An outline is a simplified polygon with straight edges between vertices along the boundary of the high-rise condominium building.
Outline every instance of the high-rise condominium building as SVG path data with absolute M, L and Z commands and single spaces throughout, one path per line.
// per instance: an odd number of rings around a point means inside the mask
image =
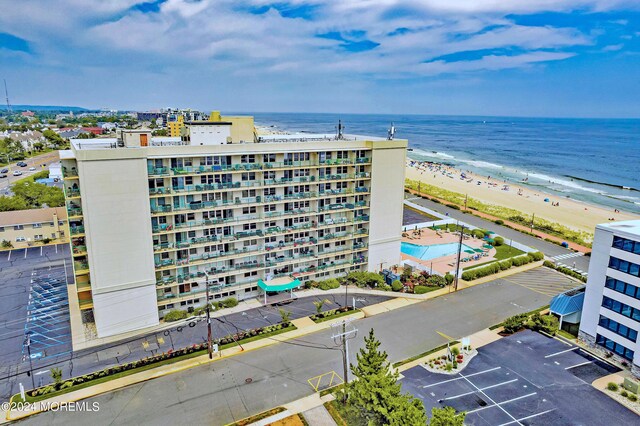
M 638 332 L 640 328 L 640 220 L 601 224 L 596 227 L 580 328 L 579 336 L 595 348 L 610 354 L 621 362 L 629 364 L 634 375 L 640 376 L 640 346 L 638 342 Z
M 237 117 L 232 121 L 198 121 L 185 123 L 185 135 L 179 138 L 153 138 L 147 131 L 123 131 L 114 139 L 72 140 L 71 149 L 61 152 L 76 285 L 70 301 L 72 316 L 79 311 L 84 322 L 94 323 L 98 338 L 116 335 L 156 325 L 168 310 L 204 306 L 207 282 L 212 300 L 233 296 L 240 300 L 263 295 L 259 285 L 278 280 L 319 280 L 353 271 L 374 271 L 399 263 L 404 171 L 407 141 L 355 136 L 340 137 L 308 134 L 255 136 L 251 117 Z

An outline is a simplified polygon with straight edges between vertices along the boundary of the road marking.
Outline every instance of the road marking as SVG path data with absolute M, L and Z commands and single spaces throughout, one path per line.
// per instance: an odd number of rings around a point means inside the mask
M 43 370 L 45 371 L 41 371 L 34 373 L 34 376 L 45 374 L 49 372 L 51 370 Z
M 484 392 L 482 391 L 473 383 L 466 377 L 460 373 L 459 373 L 461 377 L 463 377 L 469 384 L 475 388 L 481 393 L 490 401 L 500 409 L 518 424 L 522 424 L 516 420 L 510 413 L 503 408 L 491 398 Z M 518 398 L 516 399 L 520 399 L 522 398 Z
M 41 246 L 40 255 L 41 257 L 43 253 L 43 246 Z
M 25 252 L 24 257 L 26 260 L 28 249 L 29 248 L 25 248 Z
M 518 379 L 514 379 L 507 381 L 496 384 L 482 388 L 479 389 L 479 391 L 482 391 L 500 386 L 518 381 Z M 468 392 L 454 396 L 446 398 L 439 400 L 439 402 L 445 401 L 458 398 L 464 396 L 476 393 L 478 391 L 470 391 L 472 392 Z
M 549 358 L 558 355 L 578 349 L 578 347 L 573 347 L 570 349 L 565 350 L 550 354 L 545 356 L 545 358 Z
M 590 364 L 596 361 L 587 361 L 582 363 L 581 363 L 568 367 L 565 368 L 565 370 L 571 369 L 577 367 Z
M 427 388 L 438 385 L 454 381 L 460 380 L 464 377 L 460 376 L 462 377 L 453 378 L 453 379 L 446 380 L 432 384 L 423 386 L 423 388 Z M 497 370 L 502 368 L 499 366 L 493 368 L 471 374 L 465 377 L 471 377 L 489 372 Z
M 497 406 L 499 408 L 513 419 L 512 423 L 516 423 L 520 424 L 520 421 L 516 419 L 509 413 L 503 408 L 502 409 L 501 405 L 513 402 L 522 399 L 533 396 L 537 394 L 537 391 L 529 394 L 518 397 L 498 403 L 497 403 L 487 396 L 487 398 L 491 400 L 495 405 L 488 405 L 471 411 L 467 411 L 467 414 L 472 413 Z
M 7 260 L 10 261 L 11 257 L 12 250 L 9 250 L 9 252 Z
M 555 411 L 555 407 L 554 409 L 547 410 L 543 412 L 524 417 L 517 420 L 520 421 L 531 419 L 531 418 L 546 414 L 550 412 Z M 498 426 L 505 426 L 514 423 L 513 420 L 512 422 L 504 423 Z

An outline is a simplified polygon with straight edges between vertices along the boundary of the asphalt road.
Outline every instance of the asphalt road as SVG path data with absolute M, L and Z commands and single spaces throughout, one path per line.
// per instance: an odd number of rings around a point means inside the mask
M 313 377 L 334 371 L 341 375 L 341 353 L 335 349 L 331 329 L 236 356 L 89 399 L 88 403 L 99 402 L 99 412 L 46 412 L 24 420 L 22 424 L 45 425 L 91 425 L 124 424 L 151 425 L 163 424 L 222 425 L 311 394 L 313 390 L 307 380 Z M 382 343 L 381 348 L 387 352 L 392 363 L 423 352 L 446 342 L 436 331 L 455 337 L 462 337 L 500 322 L 511 315 L 532 310 L 549 303 L 549 296 L 510 281 L 498 279 L 469 289 L 354 322 L 359 331 L 357 337 L 350 342 L 350 362 L 355 361 L 355 353 L 363 344 L 363 337 L 372 327 Z M 561 280 L 566 278 L 546 268 L 540 268 L 529 273 L 532 280 L 554 276 Z
M 420 198 L 411 197 L 407 199 L 414 203 L 438 212 L 444 214 L 448 213 L 449 217 L 465 222 L 477 227 L 491 230 L 504 237 L 537 249 L 543 252 L 547 257 L 554 258 L 560 256 L 564 257 L 575 253 L 574 252 L 552 243 L 522 233 L 507 227 L 495 224 L 494 222 L 486 220 L 470 214 L 465 214 L 458 210 L 452 209 L 441 204 Z M 588 273 L 590 257 L 586 256 L 576 256 L 572 257 L 559 258 L 561 262 L 571 267 L 575 261 L 575 268 Z

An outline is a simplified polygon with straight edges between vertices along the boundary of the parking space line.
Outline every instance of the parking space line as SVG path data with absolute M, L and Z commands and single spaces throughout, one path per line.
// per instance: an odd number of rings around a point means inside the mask
M 28 248 L 25 248 L 25 252 L 24 256 L 25 260 L 27 258 Z
M 41 248 L 40 252 L 40 256 L 44 255 L 43 254 L 43 246 L 39 247 Z
M 548 410 L 547 410 L 543 412 L 535 414 L 525 417 L 518 419 L 517 422 L 518 422 L 530 419 L 534 417 L 535 417 L 546 414 L 550 412 L 555 411 L 555 408 L 552 409 Z M 506 426 L 515 423 L 515 422 L 511 421 L 513 422 L 504 423 L 498 426 Z
M 479 391 L 482 391 L 500 386 L 518 381 L 518 379 L 513 379 L 508 381 L 507 381 L 489 386 L 479 389 Z M 472 392 L 468 392 L 454 396 L 442 399 L 437 402 L 440 402 L 450 400 L 476 393 L 478 391 L 470 391 Z
M 558 355 L 568 352 L 573 351 L 578 348 L 577 346 L 575 347 L 570 348 L 572 349 L 568 349 L 550 354 L 545 356 L 545 358 L 550 358 L 555 356 Z
M 590 361 L 588 361 L 571 366 L 565 368 L 565 370 L 571 369 L 574 368 L 581 366 L 590 364 L 594 362 L 594 360 Z
M 537 391 L 532 393 L 497 403 L 485 394 L 490 401 L 494 403 L 493 405 L 489 405 L 479 408 L 475 410 L 467 411 L 467 414 L 477 412 L 489 408 L 496 406 L 499 408 L 513 419 L 512 423 L 516 423 L 520 424 L 520 421 L 516 419 L 508 412 L 504 409 L 501 405 L 513 402 L 522 399 L 533 396 L 537 394 Z
M 426 388 L 446 383 L 463 379 L 464 378 L 461 374 L 461 377 L 459 377 L 451 379 L 446 380 L 432 384 L 423 386 L 423 388 Z M 474 373 L 470 374 L 466 377 L 471 377 L 489 372 L 497 370 L 502 368 L 499 366 L 493 368 Z
M 7 261 L 10 261 L 11 259 L 12 250 L 9 250 L 9 252 L 8 256 Z
M 522 424 L 514 418 L 512 415 L 497 403 L 490 397 L 484 392 L 482 391 L 473 383 L 466 377 L 460 373 L 459 373 L 461 377 L 465 379 L 467 382 L 481 393 L 490 401 L 517 423 Z M 521 398 L 517 398 L 517 399 L 521 399 L 524 397 L 519 397 Z M 505 401 L 507 402 L 502 402 L 505 403 L 510 401 Z M 536 394 L 535 392 L 532 394 Z

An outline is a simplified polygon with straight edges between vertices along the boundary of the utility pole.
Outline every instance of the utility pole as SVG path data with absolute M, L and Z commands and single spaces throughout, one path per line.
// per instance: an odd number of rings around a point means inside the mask
M 457 291 L 459 278 L 460 263 L 461 259 L 461 255 L 463 236 L 464 230 L 465 228 L 463 224 L 460 231 L 460 236 L 458 248 L 458 254 L 456 264 L 455 278 L 454 291 Z
M 343 365 L 343 371 L 345 388 L 345 392 L 343 392 L 343 403 L 346 403 L 346 386 L 348 383 L 348 340 L 356 337 L 358 329 L 354 328 L 347 329 L 347 325 L 352 322 L 344 319 L 341 324 L 336 322 L 330 326 L 335 330 L 332 336 L 336 344 L 342 345 Z
M 208 352 L 209 360 L 213 358 L 212 336 L 211 321 L 210 313 L 209 290 L 209 275 L 205 270 L 206 288 L 206 309 L 207 327 L 208 331 L 207 338 L 208 348 Z

